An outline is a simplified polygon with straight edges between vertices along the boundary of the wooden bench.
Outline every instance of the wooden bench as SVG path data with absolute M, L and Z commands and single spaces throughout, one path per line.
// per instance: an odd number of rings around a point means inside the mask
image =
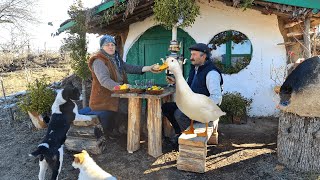
M 67 134 L 67 138 L 65 142 L 65 145 L 68 150 L 73 151 L 81 152 L 83 150 L 87 150 L 89 153 L 94 154 L 101 154 L 104 149 L 106 145 L 106 140 L 104 136 L 102 126 L 100 125 L 98 117 L 95 115 L 88 115 L 92 117 L 92 120 L 90 121 L 75 120 L 71 126 Z
M 196 134 L 191 134 L 187 135 L 185 134 L 181 134 L 178 141 L 179 145 L 179 154 L 177 162 L 177 168 L 180 170 L 195 172 L 199 173 L 203 173 L 207 170 L 206 169 L 207 144 L 218 144 L 218 134 L 217 130 L 218 126 L 218 121 L 214 121 L 214 127 L 216 128 L 210 127 L 209 126 L 207 133 L 207 137 L 197 137 Z M 194 126 L 195 129 L 195 133 L 205 132 L 205 124 L 199 123 L 195 123 Z

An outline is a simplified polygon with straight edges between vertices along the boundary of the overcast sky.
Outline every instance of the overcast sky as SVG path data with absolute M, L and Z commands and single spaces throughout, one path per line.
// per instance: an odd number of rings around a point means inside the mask
M 55 37 L 51 37 L 51 33 L 54 33 L 59 28 L 60 24 L 69 18 L 67 11 L 74 0 L 38 0 L 38 7 L 35 9 L 37 16 L 36 16 L 41 23 L 28 26 L 27 31 L 31 36 L 31 42 L 32 49 L 44 49 L 44 48 L 48 49 L 57 50 L 62 45 L 61 41 L 64 36 L 65 38 L 65 33 Z M 98 43 L 99 37 L 96 35 L 90 35 L 89 44 L 89 52 L 95 51 L 98 47 Z M 83 0 L 84 6 L 89 8 L 101 3 L 101 0 Z M 2 40 L 7 40 L 5 39 L 9 37 L 2 34 Z M 54 26 L 49 26 L 47 22 L 52 22 Z

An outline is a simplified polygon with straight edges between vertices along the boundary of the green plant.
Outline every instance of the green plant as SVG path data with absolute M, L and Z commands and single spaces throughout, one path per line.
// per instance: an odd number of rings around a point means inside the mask
M 230 120 L 231 119 L 234 117 L 243 117 L 247 116 L 248 111 L 250 110 L 250 106 L 252 102 L 252 99 L 248 99 L 244 97 L 239 93 L 228 93 L 230 92 L 223 94 L 222 102 L 220 106 L 221 110 L 225 112 L 226 112 L 226 118 Z
M 125 11 L 127 7 L 126 3 L 122 2 L 124 3 L 118 3 L 118 4 L 113 6 L 107 10 L 105 11 L 104 12 L 102 16 L 100 24 L 101 24 L 101 28 L 104 25 L 110 24 L 108 23 L 112 20 L 113 20 L 114 17 L 121 12 Z
M 18 103 L 18 106 L 22 111 L 27 112 L 37 112 L 38 114 L 42 114 L 46 112 L 49 112 L 54 101 L 55 97 L 55 93 L 53 89 L 48 88 L 48 82 L 46 78 L 40 78 L 42 79 L 37 79 L 32 83 L 28 83 L 27 88 L 26 95 L 22 97 Z
M 232 74 L 237 73 L 241 71 L 243 69 L 248 65 L 250 64 L 251 58 L 249 57 L 242 57 L 244 58 L 240 59 L 237 61 L 232 65 L 228 67 L 225 66 L 221 61 L 215 60 L 214 62 L 215 66 L 219 68 L 220 69 L 222 73 L 227 74 Z
M 76 22 L 75 25 L 70 28 L 68 32 L 68 37 L 64 39 L 64 43 L 61 49 L 65 50 L 70 51 L 71 63 L 71 67 L 74 71 L 74 73 L 82 79 L 82 93 L 86 95 L 85 88 L 85 80 L 90 79 L 91 75 L 89 68 L 87 64 L 88 55 L 87 50 L 87 45 L 88 43 L 86 37 L 86 33 L 88 29 L 86 21 L 87 21 L 87 16 L 81 0 L 77 0 L 70 8 L 68 12 L 69 16 Z M 85 95 L 82 101 L 83 108 L 87 105 Z
M 196 17 L 200 14 L 199 7 L 195 2 L 195 0 L 155 0 L 155 3 L 153 8 L 155 19 L 155 21 L 160 23 L 162 25 L 167 29 L 171 29 L 178 21 L 178 20 L 182 18 L 183 20 L 182 24 L 180 26 L 181 28 L 191 26 L 194 22 Z

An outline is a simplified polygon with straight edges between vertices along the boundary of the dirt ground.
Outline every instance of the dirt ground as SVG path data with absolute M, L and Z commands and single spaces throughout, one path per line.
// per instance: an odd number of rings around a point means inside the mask
M 277 162 L 276 150 L 277 130 L 277 118 L 251 118 L 244 124 L 239 125 L 229 124 L 219 124 L 219 145 L 213 145 L 208 147 L 208 154 L 206 164 L 207 168 L 207 172 L 203 174 L 194 173 L 181 171 L 176 168 L 176 162 L 179 151 L 164 138 L 163 145 L 163 155 L 157 158 L 150 157 L 147 152 L 147 142 L 142 143 L 140 149 L 136 152 L 130 155 L 126 150 L 126 135 L 121 136 L 118 140 L 109 140 L 106 148 L 102 154 L 93 156 L 94 160 L 105 170 L 120 179 L 224 179 L 222 180 L 242 179 L 320 179 L 320 174 L 310 173 L 301 173 L 292 171 L 286 168 Z M 11 121 L 7 111 L 2 109 L 0 112 L 0 152 L 1 156 L 0 163 L 0 180 L 26 180 L 37 179 L 39 169 L 38 160 L 28 156 L 37 146 L 44 136 L 46 130 L 34 130 L 29 119 L 16 112 L 15 114 L 16 120 Z M 69 180 L 77 179 L 78 171 L 71 166 L 74 152 L 70 152 L 66 151 L 64 158 L 60 179 Z

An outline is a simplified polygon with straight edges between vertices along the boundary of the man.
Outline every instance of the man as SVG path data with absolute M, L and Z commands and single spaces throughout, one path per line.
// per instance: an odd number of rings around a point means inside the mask
M 127 100 L 114 97 L 111 97 L 112 91 L 114 87 L 121 84 L 128 83 L 127 77 L 127 73 L 134 74 L 142 74 L 145 72 L 149 72 L 158 73 L 152 68 L 155 64 L 151 66 L 140 66 L 132 65 L 128 64 L 122 60 L 119 54 L 116 50 L 116 44 L 115 40 L 112 36 L 108 35 L 104 35 L 100 40 L 100 50 L 94 55 L 89 59 L 88 64 L 90 70 L 92 74 L 92 87 L 89 104 L 89 107 L 86 108 L 79 111 L 80 114 L 94 114 L 98 116 L 104 131 L 105 135 L 111 139 L 115 137 L 114 125 L 120 114 L 121 113 L 127 113 Z
M 214 65 L 210 58 L 211 56 L 211 51 L 206 44 L 200 43 L 190 46 L 191 54 L 190 60 L 191 62 L 191 68 L 189 74 L 188 80 L 188 84 L 193 92 L 206 95 L 210 97 L 214 103 L 220 105 L 222 100 L 222 87 L 223 81 L 221 73 Z M 172 140 L 176 144 L 180 134 L 187 129 L 190 124 L 190 119 L 179 110 L 175 102 L 170 102 L 162 104 L 162 112 L 168 119 L 171 123 L 174 129 L 176 134 Z M 170 84 L 175 84 L 175 80 L 173 77 L 167 76 L 167 82 Z

